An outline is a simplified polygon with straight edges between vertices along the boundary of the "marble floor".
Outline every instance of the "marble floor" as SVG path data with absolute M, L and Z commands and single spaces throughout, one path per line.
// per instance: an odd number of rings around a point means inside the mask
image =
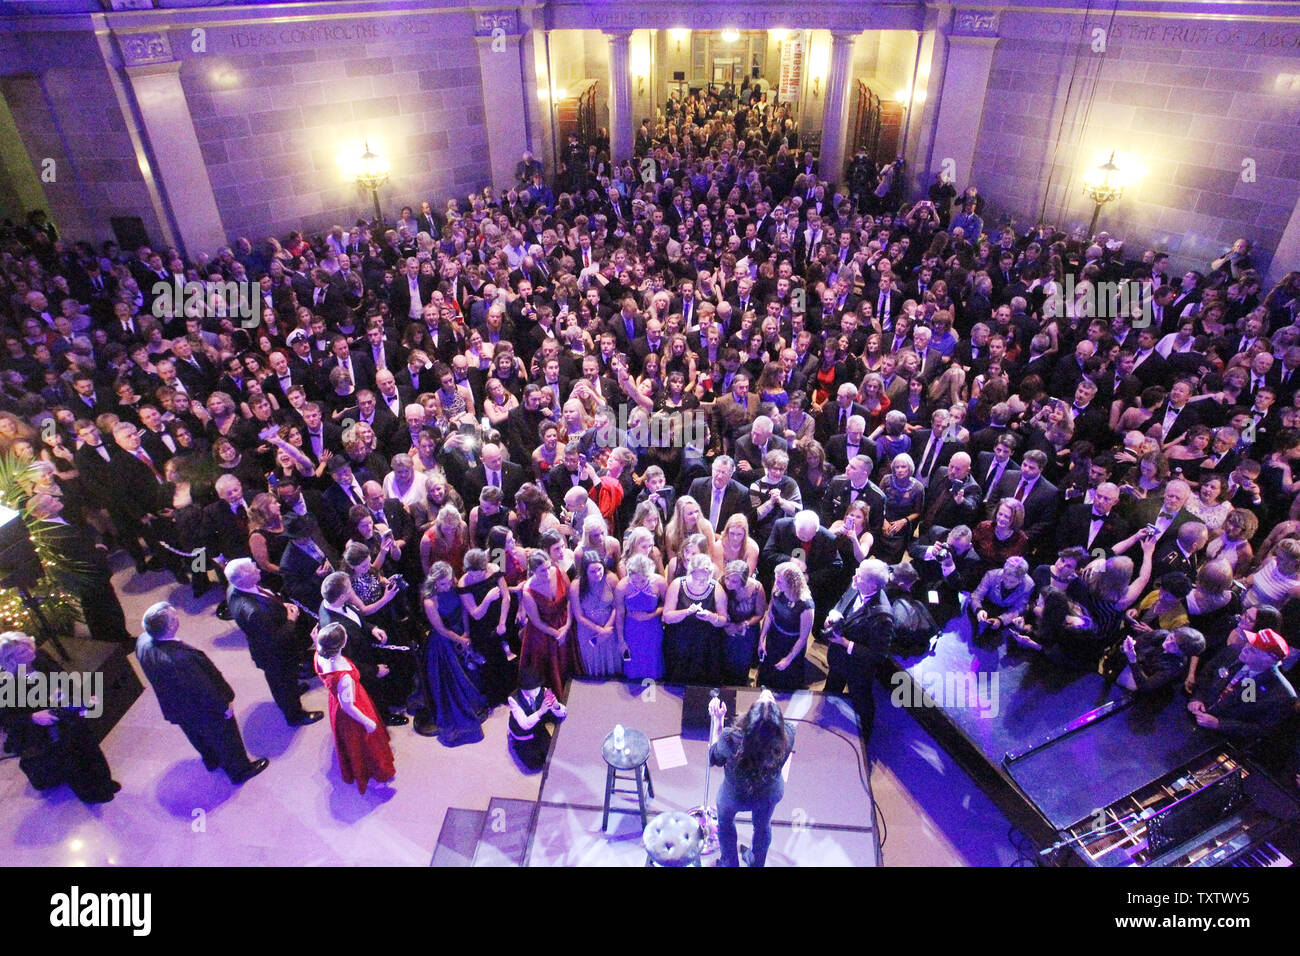
M 150 603 L 169 599 L 187 612 L 180 637 L 207 652 L 237 693 L 234 708 L 250 754 L 271 758 L 269 769 L 241 787 L 232 786 L 221 772 L 208 773 L 180 730 L 163 719 L 151 689 L 147 688 L 104 742 L 104 750 L 122 790 L 112 803 L 87 808 L 65 786 L 44 795 L 31 789 L 14 759 L 0 761 L 0 864 L 8 866 L 211 866 L 428 865 L 448 807 L 486 810 L 491 797 L 537 800 L 541 776 L 523 775 L 506 750 L 506 708 L 497 708 L 484 726 L 485 740 L 451 749 L 414 733 L 409 726 L 391 730 L 398 774 L 391 795 L 373 791 L 364 796 L 338 778 L 327 720 L 298 730 L 286 726 L 235 625 L 215 618 L 216 590 L 199 603 L 159 572 L 139 577 L 123 566 L 114 577 L 132 629 Z M 885 865 L 1009 865 L 1016 854 L 1007 842 L 1005 818 L 904 711 L 879 705 L 871 775 L 874 797 L 888 828 Z M 310 710 L 326 708 L 326 692 L 315 680 L 303 701 Z

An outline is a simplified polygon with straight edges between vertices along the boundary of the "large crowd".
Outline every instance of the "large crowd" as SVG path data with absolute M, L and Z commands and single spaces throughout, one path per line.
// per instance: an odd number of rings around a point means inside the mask
M 569 142 L 555 171 L 525 152 L 511 187 L 402 208 L 397 220 L 236 242 L 211 254 L 69 241 L 38 213 L 0 240 L 0 445 L 35 468 L 31 515 L 71 526 L 100 571 L 77 585 L 95 637 L 133 641 L 107 586 L 106 552 L 124 548 L 140 573 L 168 572 L 201 596 L 217 583 L 227 592 L 215 612 L 238 621 L 287 721 L 307 724 L 297 679 L 315 669 L 331 687 L 331 719 L 361 727 L 348 741 L 336 727 L 346 780 L 391 777 L 377 741 L 406 721 L 450 744 L 475 739 L 490 707 L 508 705 L 515 753 L 533 768 L 545 758 L 544 717 L 561 718 L 568 677 L 802 688 L 823 675 L 807 665 L 810 642 L 827 642 L 827 693 L 847 691 L 869 736 L 872 681 L 885 654 L 929 616 L 969 615 L 973 641 L 1104 674 L 1138 694 L 1164 693 L 1201 725 L 1249 745 L 1265 736 L 1294 749 L 1294 693 L 1285 679 L 1300 601 L 1300 272 L 1266 289 L 1245 238 L 1204 268 L 1173 274 L 1166 253 L 1039 223 L 1022 230 L 984 218 L 984 196 L 936 177 L 924 198 L 901 197 L 903 166 L 856 154 L 842 178 L 801 147 L 792 116 L 748 90 L 675 97 L 657 120 L 640 125 L 633 159 L 611 163 L 606 144 Z M 184 636 L 183 618 L 164 608 L 146 620 L 146 637 Z M 229 282 L 253 291 L 232 311 Z M 198 283 L 202 296 L 175 296 L 176 283 Z

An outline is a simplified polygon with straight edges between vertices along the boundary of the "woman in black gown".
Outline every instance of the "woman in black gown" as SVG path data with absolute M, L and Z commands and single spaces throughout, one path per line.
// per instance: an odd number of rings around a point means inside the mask
M 762 623 L 758 647 L 759 657 L 758 686 L 779 690 L 791 691 L 805 688 L 807 684 L 804 654 L 812 626 L 814 607 L 806 576 L 801 568 L 793 562 L 786 562 L 776 567 L 772 596 Z
M 514 667 L 507 661 L 506 642 L 510 609 L 510 592 L 503 573 L 496 565 L 489 562 L 488 552 L 478 547 L 467 552 L 464 560 L 466 573 L 460 579 L 458 592 L 468 620 L 468 633 L 472 654 L 469 675 L 491 706 L 505 703 L 514 685 Z
M 708 554 L 698 553 L 687 558 L 685 575 L 675 579 L 668 585 L 663 618 L 665 626 L 665 655 L 668 683 L 707 685 L 718 683 L 722 671 L 723 626 L 729 623 L 726 594 L 713 576 L 716 566 Z

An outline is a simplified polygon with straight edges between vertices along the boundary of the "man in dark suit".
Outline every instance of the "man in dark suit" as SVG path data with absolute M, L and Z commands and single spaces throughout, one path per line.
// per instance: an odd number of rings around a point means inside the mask
M 409 680 L 413 673 L 410 668 L 398 666 L 396 657 L 389 663 L 384 663 L 377 648 L 388 643 L 389 637 L 385 631 L 364 619 L 349 602 L 356 599 L 349 576 L 344 572 L 333 572 L 321 584 L 321 602 L 318 614 L 319 625 L 323 627 L 331 623 L 341 624 L 348 633 L 347 654 L 358 670 L 362 684 L 371 698 L 385 724 L 389 726 L 403 726 L 410 720 L 402 711 L 406 703 Z
M 823 525 L 828 527 L 845 516 L 849 505 L 859 500 L 865 501 L 869 509 L 869 526 L 873 534 L 880 535 L 885 504 L 883 493 L 870 479 L 873 463 L 866 455 L 861 454 L 849 460 L 844 473 L 834 477 L 822 498 L 820 517 Z
M 1174 541 L 1180 528 L 1196 518 L 1184 507 L 1191 496 L 1191 486 L 1185 481 L 1176 478 L 1168 483 L 1161 498 L 1150 496 L 1139 503 L 1131 513 L 1133 523 L 1139 530 L 1153 524 L 1156 530 L 1156 549 Z
M 697 502 L 704 517 L 709 520 L 717 533 L 721 533 L 730 517 L 736 513 L 749 514 L 749 493 L 745 486 L 733 478 L 736 463 L 728 456 L 724 455 L 713 459 L 710 476 L 696 478 L 689 487 L 687 494 Z
M 939 468 L 947 466 L 955 453 L 964 448 L 962 443 L 946 435 L 949 424 L 949 415 L 946 409 L 939 408 L 932 413 L 932 426 L 928 429 L 919 429 L 911 435 L 911 456 L 916 465 L 915 478 L 927 484 Z
M 269 763 L 267 758 L 252 760 L 247 753 L 230 705 L 235 693 L 207 656 L 177 639 L 180 617 L 176 608 L 164 601 L 150 606 L 143 618 L 144 631 L 137 640 L 136 653 L 140 666 L 155 692 L 165 719 L 181 728 L 199 753 L 207 770 L 224 769 L 233 784 L 241 784 L 265 770 Z
M 324 420 L 321 406 L 314 402 L 308 402 L 303 406 L 302 415 L 304 426 L 302 451 L 312 460 L 313 464 L 319 464 L 324 451 L 328 451 L 332 454 L 342 453 L 342 429 L 333 423 Z
M 188 338 L 175 338 L 171 343 L 171 351 L 175 359 L 175 367 L 178 377 L 193 400 L 202 401 L 214 387 L 219 374 L 205 355 L 195 352 L 193 345 Z
M 1189 580 L 1194 579 L 1203 557 L 1201 553 L 1209 538 L 1208 530 L 1202 522 L 1193 520 L 1182 524 L 1175 535 L 1173 540 L 1157 547 L 1153 556 L 1152 573 L 1154 578 L 1166 573 L 1178 572 L 1184 574 Z
M 855 415 L 849 417 L 847 428 L 843 433 L 832 435 L 825 445 L 827 460 L 841 473 L 847 468 L 848 462 L 859 455 L 867 456 L 874 464 L 877 454 L 876 443 L 865 437 L 866 427 L 866 418 Z
M 1192 384 L 1184 379 L 1179 379 L 1171 388 L 1168 399 L 1156 408 L 1149 422 L 1162 425 L 1163 441 L 1167 443 L 1176 439 L 1199 421 L 1198 411 L 1190 401 L 1193 390 Z
M 204 508 L 202 513 L 201 536 L 210 558 L 222 557 L 223 563 L 240 557 L 249 557 L 248 537 L 249 533 L 247 507 L 241 482 L 235 475 L 225 474 L 218 478 L 215 488 L 219 500 L 211 503 Z
M 522 466 L 506 459 L 500 445 L 488 443 L 482 447 L 477 464 L 467 470 L 465 477 L 464 499 L 471 504 L 478 501 L 479 494 L 484 487 L 492 486 L 501 488 L 505 502 L 513 502 L 516 494 L 526 479 Z
M 949 529 L 959 525 L 972 525 L 978 522 L 983 502 L 983 492 L 971 473 L 971 459 L 965 451 L 959 451 L 953 454 L 947 466 L 935 469 L 927 489 L 921 523 L 923 529 L 936 526 Z
M 816 419 L 815 433 L 817 438 L 824 446 L 830 437 L 846 431 L 849 418 L 857 414 L 866 421 L 871 416 L 865 406 L 856 401 L 857 387 L 851 383 L 842 383 L 837 391 L 835 401 L 828 401 Z
M 96 542 L 84 529 L 71 526 L 62 516 L 63 498 L 39 493 L 29 501 L 29 511 L 32 517 L 48 524 L 43 540 L 52 552 L 63 557 L 66 562 L 46 569 L 60 585 L 76 596 L 83 612 L 83 617 L 93 639 L 103 641 L 126 643 L 134 640 L 126 626 L 123 608 L 112 585 L 107 548 Z
M 742 472 L 747 480 L 763 471 L 763 457 L 769 451 L 775 450 L 788 451 L 788 444 L 785 439 L 773 434 L 774 422 L 767 416 L 761 415 L 756 417 L 749 432 L 736 440 L 734 452 L 738 470 Z
M 330 374 L 337 368 L 342 367 L 347 371 L 355 388 L 368 388 L 373 389 L 375 368 L 368 354 L 364 351 L 352 352 L 349 348 L 347 339 L 341 335 L 337 335 L 332 338 L 330 347 L 331 353 L 322 364 L 320 373 L 322 380 L 328 382 Z
M 1042 472 L 1047 463 L 1047 454 L 1035 449 L 1025 453 L 1019 473 L 1005 473 L 1000 482 L 990 492 L 987 498 L 989 519 L 994 517 L 998 503 L 1004 498 L 1010 497 L 1019 500 L 1024 507 L 1025 515 L 1023 529 L 1033 544 L 1037 545 L 1050 538 L 1058 509 L 1058 491 L 1055 485 L 1042 476 Z
M 123 545 L 136 561 L 136 571 L 142 574 L 146 567 L 145 550 L 138 544 L 142 538 L 150 550 L 155 549 L 157 538 L 151 526 L 163 507 L 162 493 L 163 479 L 161 468 L 141 446 L 140 432 L 136 425 L 121 420 L 112 430 L 116 446 L 112 451 L 108 473 L 110 477 L 109 510 L 121 535 Z
M 992 451 L 979 452 L 972 473 L 985 491 L 987 501 L 1006 475 L 1013 474 L 1018 477 L 1019 465 L 1011 458 L 1020 440 L 1016 434 L 1009 432 L 998 437 L 992 447 Z
M 827 657 L 830 670 L 825 687 L 825 693 L 842 693 L 845 687 L 858 719 L 861 741 L 866 749 L 874 722 L 874 685 L 878 668 L 888 653 L 894 632 L 892 609 L 884 588 L 889 580 L 889 567 L 881 560 L 868 558 L 859 565 L 851 585 L 825 619 L 829 631 Z
M 1295 707 L 1296 692 L 1277 667 L 1289 654 L 1290 649 L 1283 637 L 1271 628 L 1253 632 L 1245 630 L 1246 643 L 1239 648 L 1226 646 L 1215 658 L 1198 668 L 1197 684 L 1187 708 L 1201 727 L 1218 732 L 1242 743 L 1250 743 L 1280 727 Z
M 1129 535 L 1128 524 L 1114 511 L 1120 496 L 1118 487 L 1110 482 L 1103 482 L 1094 491 L 1092 504 L 1082 502 L 1070 505 L 1062 516 L 1056 530 L 1056 542 L 1061 550 L 1070 547 L 1081 547 L 1091 552 L 1098 549 L 1108 552 L 1121 540 Z
M 840 580 L 843 568 L 837 537 L 821 524 L 816 512 L 806 510 L 798 512 L 793 518 L 781 518 L 776 521 L 761 553 L 760 570 L 766 584 L 771 582 L 777 566 L 787 561 L 797 560 L 805 570 L 812 593 L 820 594 Z M 813 627 L 819 628 L 827 610 L 824 606 L 816 611 Z
M 298 683 L 298 665 L 306 649 L 305 642 L 299 642 L 296 625 L 300 609 L 295 605 L 282 603 L 270 590 L 260 587 L 261 570 L 252 559 L 239 558 L 228 562 L 225 571 L 228 582 L 227 603 L 232 617 L 246 637 L 254 664 L 263 672 L 274 700 L 290 726 L 301 726 L 319 721 L 324 715 L 321 711 L 306 711 L 301 704 L 301 689 Z

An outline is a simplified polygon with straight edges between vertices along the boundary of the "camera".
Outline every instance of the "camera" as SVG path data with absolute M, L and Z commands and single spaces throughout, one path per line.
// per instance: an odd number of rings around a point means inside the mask
M 393 583 L 399 592 L 404 593 L 409 589 L 409 583 L 401 572 L 390 576 L 388 580 Z

